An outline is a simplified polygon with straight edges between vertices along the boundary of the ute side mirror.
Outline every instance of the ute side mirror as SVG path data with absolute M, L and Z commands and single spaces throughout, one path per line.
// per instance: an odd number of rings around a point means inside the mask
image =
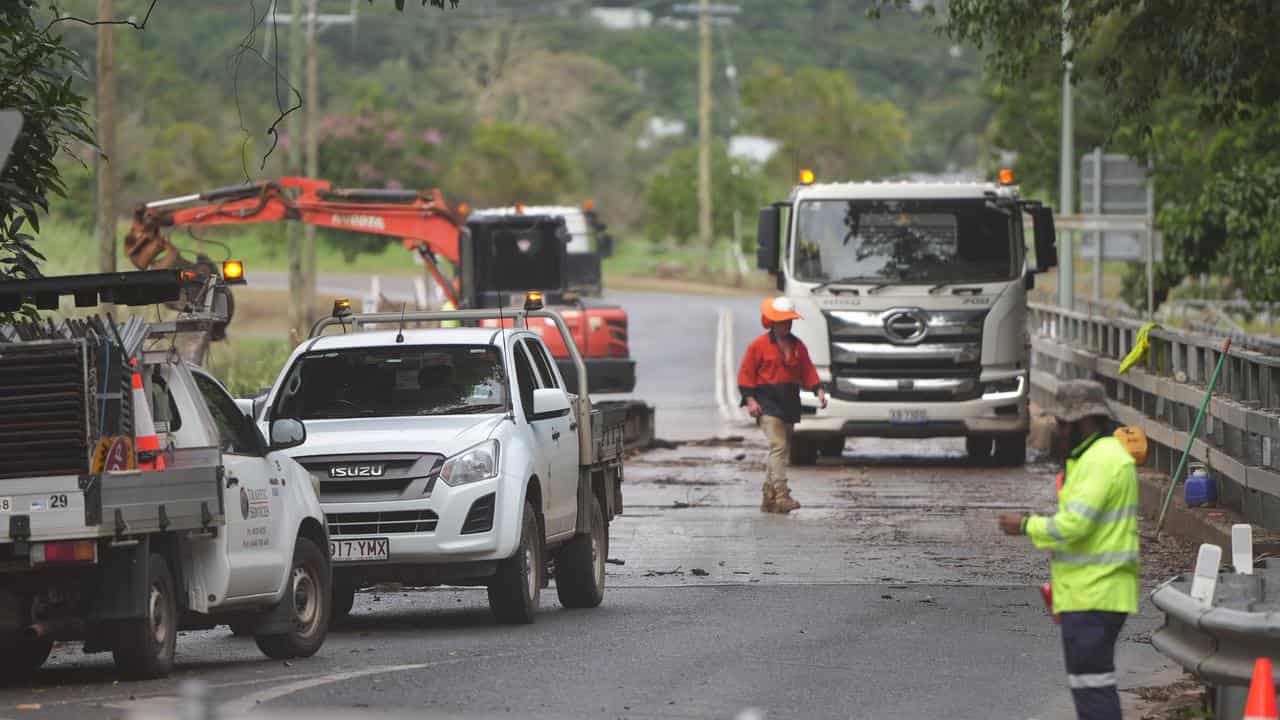
M 1037 272 L 1044 272 L 1057 266 L 1058 262 L 1055 225 L 1053 215 L 1053 209 L 1047 206 L 1037 205 L 1030 208 L 1033 223 L 1036 258 L 1035 268 Z
M 306 443 L 306 429 L 302 421 L 295 418 L 279 418 L 271 422 L 269 429 L 271 450 L 281 450 L 296 447 Z
M 235 403 L 238 409 L 247 419 L 252 420 L 255 418 L 254 406 L 255 404 L 254 400 L 250 399 L 235 399 Z
M 771 273 L 777 273 L 779 269 L 780 243 L 780 223 L 781 213 L 779 208 L 775 206 L 762 208 L 759 215 L 756 259 L 758 269 L 764 270 Z
M 598 240 L 599 252 L 602 258 L 606 258 L 611 257 L 614 252 L 614 238 L 608 234 L 601 234 Z
M 533 390 L 533 419 L 538 420 L 558 417 L 568 414 L 570 410 L 570 402 L 565 391 L 561 389 L 545 388 Z

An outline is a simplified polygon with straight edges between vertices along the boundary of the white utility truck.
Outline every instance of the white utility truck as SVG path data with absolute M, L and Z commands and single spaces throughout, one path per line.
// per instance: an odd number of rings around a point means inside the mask
M 540 295 L 532 292 L 525 308 L 352 315 L 347 301 L 336 302 L 334 316 L 317 322 L 310 338 L 297 348 L 256 414 L 262 426 L 281 417 L 299 417 L 307 426 L 308 440 L 289 452 L 317 478 L 330 532 L 335 578 L 335 614 L 349 613 L 358 588 L 378 583 L 487 586 L 492 613 L 503 623 L 531 623 L 542 587 L 554 576 L 559 600 L 567 607 L 596 607 L 603 599 L 610 519 L 623 511 L 621 491 L 625 409 L 593 408 L 584 383 L 580 395 L 571 395 L 540 336 L 526 328 L 530 319 L 551 320 L 565 339 L 579 378 L 586 378 L 582 358 L 560 315 L 542 308 Z M 513 323 L 510 329 L 477 327 L 411 328 L 406 324 L 441 323 L 472 325 L 491 320 Z
M 9 677 L 33 671 L 46 661 L 54 641 L 83 641 L 84 653 L 112 651 L 117 666 L 130 677 L 159 677 L 173 669 L 177 631 L 239 622 L 249 628 L 262 652 L 275 659 L 308 656 L 319 650 L 327 635 L 331 604 L 331 572 L 324 518 L 310 475 L 283 452 L 305 440 L 305 426 L 297 419 L 280 417 L 271 424 L 267 441 L 216 379 L 179 359 L 172 342 L 174 333 L 203 330 L 221 278 L 199 279 L 188 269 L 0 281 L 0 311 L 14 311 L 26 303 L 57 310 L 60 296 L 74 296 L 78 306 L 188 302 L 188 309 L 172 321 L 150 324 L 135 317 L 120 325 L 95 317 L 43 323 L 23 322 L 0 328 L 0 669 Z
M 1052 209 L 1020 198 L 1006 171 L 1003 183 L 914 183 L 882 182 L 815 184 L 807 171 L 788 199 L 760 211 L 758 266 L 776 276 L 777 284 L 804 318 L 794 323 L 792 332 L 805 342 L 830 397 L 824 410 L 813 393 L 802 392 L 802 414 L 791 449 L 792 464 L 812 464 L 820 454 L 839 456 L 849 436 L 906 438 L 965 437 L 968 453 L 977 460 L 1012 465 L 1023 464 L 1029 423 L 1029 342 L 1026 319 L 1027 294 L 1037 274 L 1057 264 Z M 1034 225 L 1035 264 L 1029 263 L 1024 234 L 1024 213 Z

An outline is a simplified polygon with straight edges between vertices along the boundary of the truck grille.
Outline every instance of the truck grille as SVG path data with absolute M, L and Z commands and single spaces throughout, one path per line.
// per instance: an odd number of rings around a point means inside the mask
M 326 515 L 330 535 L 334 537 L 361 535 L 378 535 L 434 532 L 438 523 L 438 515 L 432 510 L 419 510 L 417 511 L 405 511 L 358 513 L 335 513 Z
M 904 308 L 881 312 L 863 311 L 826 311 L 831 347 L 832 395 L 843 400 L 867 402 L 949 402 L 975 399 L 981 395 L 980 386 L 982 331 L 988 310 L 932 311 Z

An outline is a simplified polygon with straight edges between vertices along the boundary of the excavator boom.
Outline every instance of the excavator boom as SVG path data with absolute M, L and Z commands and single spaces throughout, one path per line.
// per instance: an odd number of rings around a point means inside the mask
M 461 216 L 447 205 L 438 190 L 427 192 L 373 189 L 336 189 L 327 181 L 296 177 L 285 177 L 278 180 L 230 187 L 148 203 L 135 210 L 133 226 L 125 240 L 125 249 L 131 260 L 140 269 L 184 266 L 184 261 L 162 232 L 168 228 L 270 223 L 290 220 L 316 226 L 399 238 L 406 248 L 446 259 L 455 264 L 459 261 L 459 236 L 463 221 Z

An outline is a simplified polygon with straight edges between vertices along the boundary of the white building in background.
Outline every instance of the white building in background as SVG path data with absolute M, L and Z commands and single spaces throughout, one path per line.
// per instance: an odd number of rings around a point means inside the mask
M 777 152 L 780 146 L 778 142 L 767 137 L 746 135 L 737 135 L 730 138 L 728 152 L 731 157 L 746 160 L 761 165 L 767 163 Z
M 654 16 L 650 11 L 640 8 L 593 7 L 590 12 L 592 19 L 605 28 L 614 31 L 623 31 L 647 28 L 653 26 Z

